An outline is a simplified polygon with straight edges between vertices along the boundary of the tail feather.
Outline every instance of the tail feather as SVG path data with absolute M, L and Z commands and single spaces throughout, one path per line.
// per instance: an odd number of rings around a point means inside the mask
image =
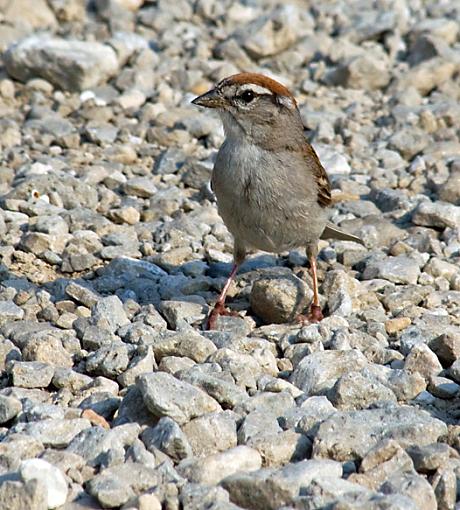
M 345 232 L 341 230 L 336 226 L 328 222 L 321 236 L 321 239 L 335 239 L 347 241 L 352 241 L 360 244 L 366 246 L 363 240 L 358 237 Z

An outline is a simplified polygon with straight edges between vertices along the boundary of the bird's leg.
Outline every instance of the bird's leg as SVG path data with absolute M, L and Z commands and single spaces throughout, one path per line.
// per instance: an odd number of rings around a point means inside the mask
M 304 315 L 302 314 L 296 317 L 297 322 L 306 323 L 315 323 L 320 322 L 323 318 L 323 316 L 319 301 L 318 287 L 317 278 L 317 263 L 316 261 L 317 251 L 316 247 L 310 246 L 307 249 L 307 256 L 309 260 L 310 266 L 310 272 L 312 277 L 313 285 L 313 298 L 308 314 Z
M 313 282 L 313 299 L 307 318 L 311 322 L 316 323 L 322 321 L 323 317 L 322 311 L 319 303 L 319 299 L 317 277 L 317 272 L 316 255 L 309 256 L 311 274 Z
M 225 300 L 230 286 L 237 272 L 238 268 L 238 264 L 235 263 L 233 266 L 229 276 L 221 292 L 217 301 L 208 317 L 206 325 L 206 329 L 215 329 L 217 319 L 219 315 L 231 315 L 231 312 L 228 312 L 225 308 Z

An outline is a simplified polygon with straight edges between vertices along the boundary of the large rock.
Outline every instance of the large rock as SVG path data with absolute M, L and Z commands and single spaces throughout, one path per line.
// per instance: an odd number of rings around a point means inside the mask
M 295 276 L 290 274 L 280 276 L 267 276 L 257 280 L 253 285 L 250 297 L 250 303 L 254 313 L 263 319 L 267 324 L 274 323 L 282 323 L 290 321 L 294 319 L 295 315 L 301 312 L 307 301 L 307 288 L 304 282 Z
M 186 459 L 181 462 L 178 467 L 178 472 L 187 479 L 192 482 L 211 485 L 219 483 L 223 479 L 236 473 L 255 471 L 261 468 L 262 460 L 261 456 L 257 450 L 244 445 L 240 445 L 225 451 L 202 458 L 196 458 Z
M 4 55 L 4 60 L 7 71 L 11 76 L 21 81 L 26 81 L 30 79 L 40 77 L 65 90 L 78 91 L 93 87 L 104 82 L 118 71 L 118 63 L 115 52 L 111 47 L 95 42 L 88 42 L 73 40 L 65 40 L 42 35 L 34 35 L 23 40 L 9 48 Z
M 105 508 L 112 508 L 121 506 L 130 499 L 152 487 L 158 485 L 160 481 L 160 475 L 153 469 L 136 462 L 118 465 L 106 469 L 90 480 L 87 487 L 90 494 L 97 498 L 100 504 Z
M 368 365 L 368 361 L 360 351 L 354 349 L 346 351 L 321 351 L 313 353 L 303 359 L 296 368 L 291 376 L 291 382 L 301 389 L 308 395 L 315 395 L 322 394 L 331 389 L 339 378 L 346 373 L 353 371 L 358 371 Z
M 194 418 L 201 416 L 209 412 L 220 411 L 221 409 L 217 401 L 198 388 L 177 379 L 172 375 L 162 372 L 150 373 L 139 376 L 137 383 L 141 391 L 145 403 L 148 408 L 157 417 L 168 416 L 174 420 L 180 425 L 186 423 Z
M 48 508 L 46 495 L 44 490 L 44 486 L 35 479 L 25 483 L 14 480 L 5 480 L 0 483 L 0 508 L 4 509 L 13 510 L 33 509 L 34 510 L 47 510 Z
M 412 222 L 417 225 L 433 227 L 447 228 L 445 227 L 456 228 L 460 223 L 460 207 L 446 202 L 436 202 L 422 201 L 415 211 L 412 218 Z
M 324 457 L 342 461 L 360 459 L 382 439 L 392 438 L 404 448 L 416 445 L 424 445 L 435 442 L 441 436 L 447 433 L 447 425 L 439 420 L 431 417 L 428 413 L 409 406 L 402 406 L 379 409 L 370 409 L 345 413 L 336 413 L 324 421 L 319 427 L 313 443 L 313 457 Z
M 96 188 L 70 175 L 57 175 L 50 173 L 43 175 L 32 175 L 19 183 L 6 197 L 11 199 L 28 200 L 35 194 L 46 199 L 52 193 L 57 194 L 65 209 L 82 208 L 95 209 L 98 204 L 98 194 Z
M 301 10 L 293 4 L 288 5 L 281 5 L 268 14 L 263 14 L 236 32 L 235 37 L 248 53 L 255 58 L 260 58 L 278 54 L 286 49 L 296 42 L 301 35 L 305 35 L 312 29 L 312 19 L 307 15 L 305 10 Z
M 342 475 L 342 468 L 339 463 L 329 460 L 315 460 L 307 460 L 294 464 L 290 464 L 278 470 L 270 469 L 263 469 L 253 472 L 237 473 L 224 479 L 222 485 L 230 494 L 231 500 L 242 507 L 257 510 L 275 510 L 289 503 L 316 478 L 332 477 L 338 481 Z
M 57 448 L 63 448 L 68 446 L 75 436 L 85 429 L 91 426 L 89 420 L 82 418 L 76 418 L 72 419 L 43 419 L 39 421 L 24 423 L 20 423 L 15 426 L 15 432 L 21 432 L 38 440 L 46 446 Z
M 376 58 L 376 55 L 369 54 L 363 54 L 352 58 L 341 67 L 338 73 L 342 79 L 339 79 L 339 83 L 351 88 L 370 90 L 378 89 L 387 85 L 390 80 L 389 66 L 386 58 Z
M 0 1 L 0 9 L 2 16 L 2 21 L 4 21 L 8 24 L 25 26 L 28 29 L 38 29 L 51 28 L 56 26 L 57 22 L 52 10 L 50 8 L 49 3 L 45 0 L 37 0 L 34 4 L 32 9 L 29 0 L 17 0 L 13 1 Z
M 384 279 L 394 283 L 407 284 L 416 284 L 420 273 L 420 270 L 415 261 L 408 257 L 404 256 L 399 256 L 395 257 L 389 257 L 382 260 L 372 261 L 367 265 L 363 275 L 363 279 L 366 280 L 378 278 Z
M 34 480 L 41 482 L 46 489 L 46 493 L 47 505 L 50 509 L 59 507 L 66 502 L 68 492 L 66 479 L 60 469 L 46 461 L 41 459 L 27 459 L 20 464 L 20 475 L 24 482 L 28 482 Z

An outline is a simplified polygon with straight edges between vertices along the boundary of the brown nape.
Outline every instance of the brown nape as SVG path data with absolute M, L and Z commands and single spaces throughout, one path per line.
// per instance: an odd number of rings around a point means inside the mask
M 243 73 L 236 74 L 226 78 L 219 83 L 219 86 L 237 84 L 241 85 L 248 84 L 252 84 L 264 87 L 276 94 L 281 96 L 285 96 L 291 98 L 297 106 L 297 104 L 294 97 L 286 87 L 278 82 L 268 77 L 261 74 L 245 72 Z

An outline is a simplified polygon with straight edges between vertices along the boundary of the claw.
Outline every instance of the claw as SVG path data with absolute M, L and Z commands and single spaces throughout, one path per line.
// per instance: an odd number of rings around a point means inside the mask
M 238 316 L 238 313 L 230 310 L 226 309 L 223 303 L 217 302 L 213 308 L 207 319 L 205 327 L 206 330 L 211 330 L 216 329 L 218 317 L 221 316 Z
M 308 320 L 312 323 L 317 323 L 323 320 L 324 317 L 320 306 L 316 305 L 311 305 L 310 310 L 308 314 Z
M 296 317 L 296 321 L 298 322 L 307 324 L 308 323 L 317 323 L 321 321 L 324 317 L 320 306 L 312 304 L 308 313 L 309 314 L 303 315 L 301 314 Z

